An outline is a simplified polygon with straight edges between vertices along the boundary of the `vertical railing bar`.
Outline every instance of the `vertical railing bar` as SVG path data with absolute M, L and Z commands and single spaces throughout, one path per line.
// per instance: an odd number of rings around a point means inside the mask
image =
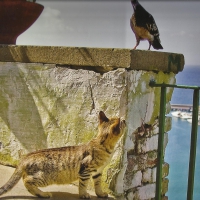
M 152 87 L 161 87 L 160 108 L 159 126 L 158 147 L 158 153 L 157 155 L 158 161 L 156 179 L 156 193 L 155 200 L 161 200 L 162 194 L 162 174 L 163 154 L 164 150 L 163 149 L 164 138 L 165 120 L 166 100 L 166 87 L 182 88 L 187 89 L 192 89 L 194 90 L 193 99 L 193 103 L 192 124 L 191 136 L 190 155 L 189 168 L 188 181 L 187 200 L 193 200 L 194 183 L 195 171 L 196 152 L 197 142 L 198 122 L 199 102 L 199 93 L 200 87 L 194 86 L 181 86 L 177 85 L 161 84 L 157 84 L 153 81 L 150 81 L 149 85 Z
M 198 125 L 198 121 L 199 103 L 199 89 L 195 89 L 194 91 L 193 98 L 193 105 L 192 122 L 191 137 L 190 154 L 189 169 L 188 182 L 187 199 L 188 200 L 192 200 L 193 198 L 194 183 L 195 167 L 196 153 L 197 139 Z
M 162 174 L 163 156 L 164 151 L 163 149 L 164 137 L 165 125 L 165 121 L 166 103 L 166 88 L 165 86 L 161 86 L 161 90 L 160 105 L 160 109 L 159 124 L 159 128 L 158 143 L 158 147 L 157 158 L 158 162 L 157 166 L 156 181 L 156 194 L 155 199 L 157 200 L 161 200 L 162 192 Z

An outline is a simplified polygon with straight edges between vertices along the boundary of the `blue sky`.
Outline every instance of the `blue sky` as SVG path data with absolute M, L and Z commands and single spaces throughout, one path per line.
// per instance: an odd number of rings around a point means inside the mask
M 133 48 L 135 45 L 135 37 L 130 27 L 130 18 L 133 12 L 133 11 L 130 1 L 126 0 L 122 1 L 85 1 L 59 1 L 37 0 L 37 2 L 45 6 L 44 11 L 35 23 L 25 32 L 18 37 L 17 42 L 18 45 L 72 46 L 87 47 L 123 48 Z M 186 65 L 200 65 L 200 2 L 196 1 L 140 1 L 143 7 L 154 16 L 154 18 L 159 29 L 161 42 L 165 52 L 184 53 Z M 137 49 L 148 49 L 148 41 L 142 41 Z

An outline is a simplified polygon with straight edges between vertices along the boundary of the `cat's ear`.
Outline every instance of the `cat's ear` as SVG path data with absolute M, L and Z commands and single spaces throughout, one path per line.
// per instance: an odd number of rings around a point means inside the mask
M 120 119 L 119 117 L 113 125 L 112 125 L 111 129 L 113 134 L 117 135 L 120 134 L 120 130 L 121 132 L 120 127 Z
M 100 111 L 99 114 L 99 124 L 100 124 L 104 122 L 108 122 L 109 120 L 106 116 L 103 111 Z

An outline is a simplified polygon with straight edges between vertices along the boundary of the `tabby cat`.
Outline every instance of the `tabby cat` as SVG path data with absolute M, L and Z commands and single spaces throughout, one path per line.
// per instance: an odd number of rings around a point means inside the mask
M 108 119 L 104 113 L 105 112 L 99 111 L 99 132 L 96 138 L 94 138 L 86 144 L 75 146 L 71 146 L 41 150 L 27 154 L 26 156 L 22 158 L 18 166 L 8 182 L 4 186 L 0 188 L 0 195 L 4 194 L 15 186 L 22 176 L 24 184 L 28 191 L 33 195 L 40 197 L 48 198 L 52 196 L 51 193 L 42 191 L 37 187 L 44 187 L 53 184 L 68 184 L 79 179 L 79 197 L 87 199 L 91 197 L 87 192 L 87 184 L 91 176 L 94 181 L 95 192 L 98 197 L 105 198 L 109 195 L 101 190 L 101 174 L 103 169 L 110 162 L 115 145 L 123 133 L 125 125 L 125 121 L 118 118 L 114 118 Z

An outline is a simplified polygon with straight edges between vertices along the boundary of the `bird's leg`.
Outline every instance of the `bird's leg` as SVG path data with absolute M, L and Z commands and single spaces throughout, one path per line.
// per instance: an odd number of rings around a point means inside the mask
M 139 44 L 140 42 L 140 39 L 138 38 L 136 38 L 136 44 L 134 48 L 133 47 L 134 51 Z
M 152 45 L 150 40 L 149 42 L 149 46 L 148 50 L 150 50 L 151 45 Z

